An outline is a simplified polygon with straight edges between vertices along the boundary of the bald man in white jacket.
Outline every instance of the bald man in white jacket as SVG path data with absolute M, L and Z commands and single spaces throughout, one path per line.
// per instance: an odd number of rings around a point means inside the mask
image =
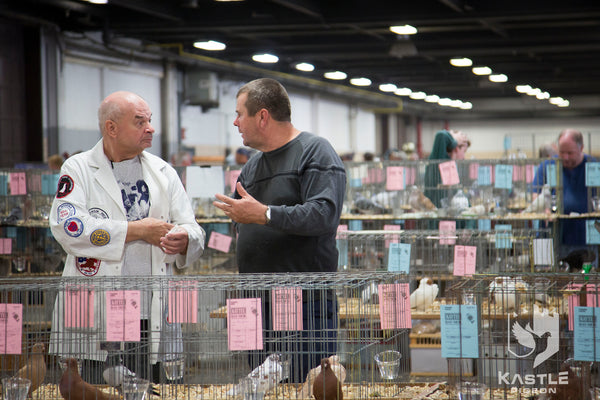
M 98 113 L 102 138 L 91 150 L 72 156 L 63 164 L 50 218 L 51 232 L 67 253 L 63 277 L 79 277 L 78 283 L 94 285 L 95 278 L 121 276 L 140 277 L 173 275 L 173 268 L 186 268 L 200 257 L 204 249 L 205 233 L 197 223 L 188 196 L 176 172 L 167 162 L 143 150 L 151 146 L 153 133 L 150 108 L 142 98 L 130 92 L 117 92 L 108 96 L 100 106 Z M 103 287 L 95 292 L 93 327 L 76 329 L 65 328 L 64 307 L 64 292 L 59 293 L 53 315 L 52 332 L 49 353 L 74 356 L 89 360 L 104 361 L 108 353 L 100 349 L 99 343 L 106 340 L 105 303 Z M 167 294 L 162 291 L 142 290 L 142 319 L 148 319 L 150 347 L 145 350 L 151 364 L 155 364 L 170 353 L 183 352 L 180 326 L 166 322 Z M 132 281 L 131 289 L 136 289 Z

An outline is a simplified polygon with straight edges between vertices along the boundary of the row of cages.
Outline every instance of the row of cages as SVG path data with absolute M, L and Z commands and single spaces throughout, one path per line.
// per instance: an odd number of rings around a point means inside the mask
M 456 225 L 446 227 L 442 225 L 436 230 L 419 229 L 402 230 L 399 225 L 386 225 L 384 230 L 347 230 L 347 226 L 340 226 L 336 238 L 339 271 L 398 271 L 417 278 L 426 276 L 436 280 L 442 280 L 479 273 L 541 272 L 580 271 L 586 259 L 585 254 L 575 257 L 559 259 L 557 255 L 555 234 L 553 227 L 539 228 L 524 227 L 520 224 L 497 224 L 493 230 L 465 229 L 456 229 Z M 2 226 L 0 230 L 0 276 L 45 275 L 61 274 L 67 254 L 53 237 L 49 228 Z M 230 223 L 208 223 L 202 225 L 206 233 L 205 251 L 190 269 L 183 270 L 185 274 L 218 273 L 237 273 L 235 227 Z
M 596 314 L 599 310 L 600 280 L 597 276 L 554 274 L 542 277 L 535 274 L 476 275 L 451 285 L 445 303 L 430 317 L 410 312 L 408 280 L 405 274 L 375 273 L 287 274 L 138 279 L 97 278 L 91 279 L 41 278 L 0 282 L 0 374 L 5 382 L 25 367 L 33 399 L 82 398 L 70 382 L 82 380 L 92 386 L 87 397 L 130 394 L 129 382 L 135 374 L 148 397 L 226 399 L 251 398 L 284 399 L 311 399 L 322 369 L 331 369 L 346 399 L 449 399 L 529 399 L 543 393 L 549 399 L 594 399 L 600 383 L 597 364 L 600 359 L 600 328 Z M 424 364 L 444 367 L 434 378 L 412 373 Z M 438 328 L 427 332 L 425 322 Z
M 488 217 L 545 217 L 549 214 L 562 214 L 562 170 L 560 159 L 548 164 L 548 159 L 503 159 L 473 160 L 435 160 L 356 162 L 346 163 L 347 185 L 344 214 L 372 215 L 377 214 L 403 216 L 407 218 L 434 218 L 457 217 L 471 218 Z M 55 171 L 38 169 L 14 170 L 0 170 L 0 221 L 6 223 L 47 221 L 59 177 Z M 215 193 L 233 194 L 236 181 L 241 171 L 240 166 L 191 166 L 176 168 L 192 202 L 197 218 L 225 217 L 220 210 L 212 205 Z M 600 213 L 599 189 L 600 185 L 600 162 L 587 163 L 585 184 L 588 189 L 588 211 Z M 537 184 L 535 177 L 543 164 L 544 184 Z

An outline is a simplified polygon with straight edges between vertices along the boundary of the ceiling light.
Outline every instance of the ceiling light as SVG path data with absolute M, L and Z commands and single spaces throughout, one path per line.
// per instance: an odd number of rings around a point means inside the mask
M 460 107 L 460 108 L 465 110 L 472 109 L 472 103 L 470 102 L 463 102 L 461 106 Z
M 568 100 L 564 100 L 560 103 L 556 105 L 559 107 L 567 107 L 571 104 L 570 103 Z
M 418 92 L 413 92 L 408 96 L 412 99 L 418 100 L 422 100 L 426 98 L 427 97 L 426 93 L 421 91 L 416 91 Z
M 350 81 L 351 84 L 357 86 L 370 86 L 372 82 L 371 81 L 370 79 L 362 77 L 358 77 L 360 78 L 352 78 Z
M 396 88 L 397 89 L 396 85 L 390 83 L 386 83 L 384 84 L 380 84 L 379 86 L 379 90 L 385 92 L 395 92 Z
M 412 92 L 412 90 L 408 88 L 404 87 L 403 88 L 399 88 L 394 91 L 394 95 L 395 94 L 399 96 L 407 96 L 411 94 Z
M 526 93 L 531 96 L 537 96 L 537 94 L 541 93 L 541 90 L 538 88 L 530 88 L 532 89 L 526 92 Z
M 347 76 L 347 74 L 343 72 L 339 71 L 330 71 L 324 73 L 324 77 L 328 79 L 337 80 L 342 80 L 346 78 Z
M 198 41 L 193 43 L 194 47 L 204 50 L 213 51 L 220 51 L 225 49 L 227 46 L 223 43 L 217 41 L 209 40 L 207 41 Z
M 450 64 L 457 67 L 467 67 L 472 66 L 472 60 L 468 58 L 464 57 L 466 58 L 454 58 L 450 59 Z
M 482 67 L 474 67 L 472 68 L 472 72 L 476 75 L 489 75 L 493 72 L 492 71 L 489 67 L 485 66 L 480 66 Z
M 314 65 L 309 63 L 303 62 L 296 64 L 295 68 L 298 70 L 306 72 L 310 72 L 314 70 L 315 69 Z
M 522 93 L 526 93 L 530 90 L 532 89 L 530 85 L 517 85 L 515 88 L 517 92 Z
M 564 101 L 565 100 L 561 97 L 551 97 L 549 100 L 550 103 L 556 105 L 557 105 Z
M 389 28 L 391 32 L 401 35 L 413 35 L 417 33 L 417 29 L 414 27 L 410 25 L 404 25 L 400 26 L 390 26 Z
M 263 54 L 256 54 L 252 56 L 252 59 L 257 62 L 264 63 L 277 63 L 279 59 L 277 56 L 271 54 L 265 53 Z
M 86 1 L 93 4 L 108 4 L 108 0 L 84 0 Z
M 547 92 L 543 92 L 536 94 L 536 98 L 542 100 L 548 99 L 550 98 L 550 94 Z
M 452 101 L 451 99 L 447 98 L 441 98 L 438 102 L 439 105 L 444 106 L 450 106 Z
M 424 99 L 425 102 L 433 103 L 437 103 L 439 99 L 440 99 L 438 95 L 427 95 Z
M 488 78 L 490 81 L 498 83 L 502 82 L 506 82 L 508 79 L 507 75 L 503 74 L 493 74 L 495 75 L 490 75 Z
M 458 108 L 464 103 L 460 100 L 451 100 L 450 106 L 453 107 Z

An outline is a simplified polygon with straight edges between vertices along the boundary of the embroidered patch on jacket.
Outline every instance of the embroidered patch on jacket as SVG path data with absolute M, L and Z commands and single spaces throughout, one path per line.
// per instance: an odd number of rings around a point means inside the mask
M 110 241 L 110 235 L 106 230 L 100 229 L 96 229 L 91 233 L 90 238 L 91 243 L 96 246 L 103 246 L 107 245 Z
M 108 219 L 109 217 L 107 213 L 103 210 L 101 208 L 93 207 L 95 208 L 90 208 L 88 211 L 91 216 L 98 219 Z
M 68 203 L 61 203 L 57 208 L 57 223 L 59 223 L 66 219 L 75 215 L 76 211 L 75 207 L 72 204 Z
M 77 237 L 81 235 L 83 231 L 83 224 L 81 220 L 75 217 L 70 217 L 72 218 L 67 219 L 64 224 L 64 229 L 67 234 L 68 235 L 72 237 Z
M 74 187 L 74 183 L 71 177 L 67 175 L 63 175 L 59 178 L 57 191 L 56 196 L 58 198 L 63 198 L 70 194 L 72 191 Z
M 76 267 L 80 273 L 86 276 L 94 276 L 98 272 L 101 262 L 100 260 L 93 258 L 79 257 L 75 258 Z

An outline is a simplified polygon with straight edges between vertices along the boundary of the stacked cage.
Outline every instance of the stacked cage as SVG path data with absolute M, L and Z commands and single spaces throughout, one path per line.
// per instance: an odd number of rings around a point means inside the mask
M 33 360 L 37 372 L 27 375 L 33 384 L 32 397 L 42 399 L 57 398 L 80 399 L 80 387 L 70 382 L 79 377 L 93 388 L 94 397 L 121 395 L 134 376 L 148 384 L 147 397 L 177 398 L 236 399 L 252 391 L 256 396 L 274 399 L 308 399 L 318 376 L 318 369 L 324 358 L 341 383 L 344 399 L 390 398 L 415 395 L 429 389 L 427 385 L 407 385 L 410 361 L 409 340 L 411 321 L 407 275 L 402 273 L 368 271 L 325 274 L 213 275 L 160 278 L 34 278 L 23 280 L 8 279 L 1 282 L 0 291 L 2 356 L 0 366 L 3 379 L 14 376 L 21 367 Z
M 458 282 L 449 291 L 448 304 L 441 307 L 442 337 L 442 350 L 448 358 L 449 380 L 458 393 L 478 393 L 482 398 L 491 399 L 595 399 L 598 383 L 597 363 L 600 358 L 599 326 L 597 322 L 600 280 L 594 275 L 538 274 L 520 274 L 496 276 L 478 276 Z

